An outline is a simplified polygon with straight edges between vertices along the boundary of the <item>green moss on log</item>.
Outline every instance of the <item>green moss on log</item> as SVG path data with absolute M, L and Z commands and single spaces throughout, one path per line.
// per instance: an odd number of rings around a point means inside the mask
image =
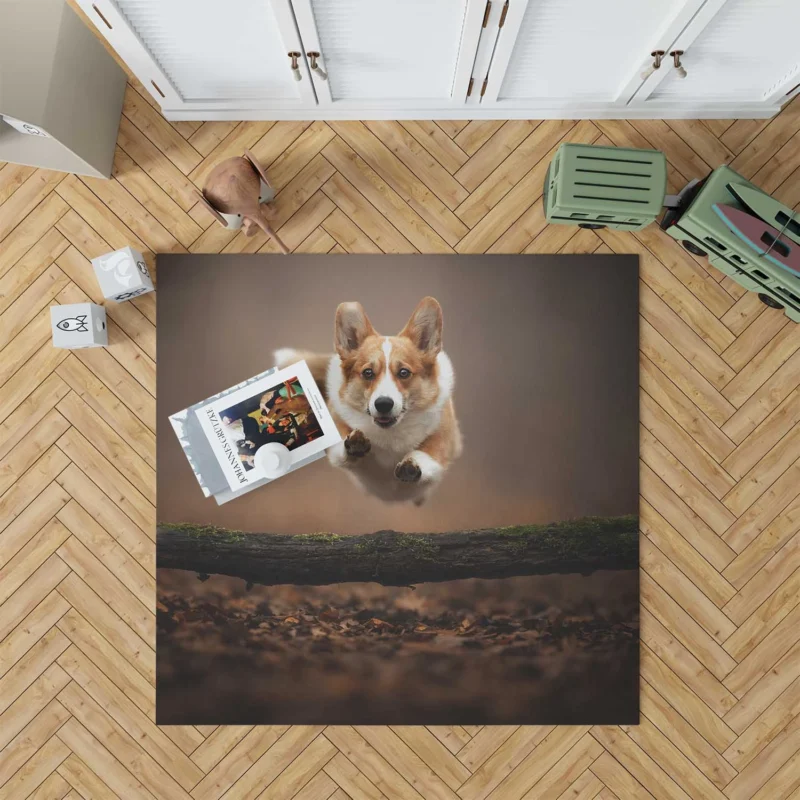
M 404 551 L 412 560 L 421 561 L 434 561 L 439 552 L 439 547 L 431 541 L 431 537 L 411 534 L 388 532 L 383 532 L 375 536 L 365 537 L 354 545 L 354 550 L 363 555 L 378 554 L 384 552 L 395 552 Z
M 226 543 L 240 542 L 245 540 L 248 534 L 240 530 L 233 530 L 210 525 L 198 525 L 194 523 L 162 523 L 157 527 L 164 531 L 175 531 L 184 533 L 189 536 L 198 537 L 213 537 L 218 541 Z
M 431 561 L 435 559 L 439 552 L 439 547 L 428 538 L 411 534 L 398 534 L 396 537 L 399 549 L 407 550 L 410 556 L 418 560 L 426 560 Z
M 638 540 L 639 521 L 636 514 L 615 518 L 589 517 L 548 524 L 535 524 L 503 527 L 495 529 L 499 536 L 509 539 L 508 551 L 517 554 L 522 554 L 530 547 L 550 552 L 567 559 L 573 556 L 577 558 L 619 552 L 620 546 L 634 548 Z
M 329 532 L 316 532 L 318 533 L 302 534 L 295 535 L 291 537 L 293 540 L 313 542 L 324 542 L 331 543 L 344 540 L 345 537 Z

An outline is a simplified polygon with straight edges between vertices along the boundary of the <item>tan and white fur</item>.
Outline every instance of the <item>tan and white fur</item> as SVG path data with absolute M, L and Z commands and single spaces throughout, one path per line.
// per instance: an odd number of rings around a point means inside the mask
M 462 449 L 462 440 L 452 400 L 454 373 L 450 359 L 442 349 L 442 308 L 433 297 L 425 297 L 417 306 L 403 330 L 397 336 L 383 336 L 375 330 L 359 302 L 340 303 L 335 316 L 334 337 L 335 354 L 327 357 L 294 350 L 279 350 L 275 355 L 279 367 L 304 358 L 325 395 L 343 441 L 328 450 L 328 457 L 331 464 L 348 472 L 363 489 L 385 501 L 409 501 L 419 505 L 431 494 Z

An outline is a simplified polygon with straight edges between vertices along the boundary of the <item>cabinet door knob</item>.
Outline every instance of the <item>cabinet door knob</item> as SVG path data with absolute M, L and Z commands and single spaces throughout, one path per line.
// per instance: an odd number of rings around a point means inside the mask
M 294 80 L 297 81 L 302 81 L 302 75 L 300 71 L 298 60 L 302 55 L 300 52 L 290 51 L 288 54 L 291 60 L 291 68 Z
M 682 50 L 675 50 L 671 51 L 669 55 L 673 57 L 674 66 L 680 79 L 683 79 L 687 77 L 687 72 L 681 62 L 681 57 L 685 52 Z
M 310 61 L 310 68 L 321 80 L 326 81 L 328 77 L 327 73 L 322 68 L 318 66 L 317 59 L 321 58 L 320 52 L 311 51 L 306 54 Z
M 651 53 L 651 57 L 654 59 L 652 64 L 640 74 L 643 81 L 650 77 L 656 70 L 660 68 L 662 60 L 666 51 L 656 50 Z

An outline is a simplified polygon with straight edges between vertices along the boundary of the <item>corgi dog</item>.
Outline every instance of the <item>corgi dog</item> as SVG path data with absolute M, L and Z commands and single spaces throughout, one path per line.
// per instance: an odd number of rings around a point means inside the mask
M 333 466 L 347 471 L 365 491 L 385 501 L 423 503 L 441 480 L 450 464 L 462 453 L 462 439 L 453 404 L 454 372 L 450 359 L 442 349 L 443 314 L 440 304 L 433 297 L 425 297 L 417 306 L 405 327 L 395 336 L 383 336 L 376 331 L 359 302 L 340 303 L 336 311 L 334 329 L 335 355 L 327 356 L 287 349 L 275 352 L 276 363 L 282 367 L 304 358 L 327 401 L 343 441 L 328 449 L 328 459 Z

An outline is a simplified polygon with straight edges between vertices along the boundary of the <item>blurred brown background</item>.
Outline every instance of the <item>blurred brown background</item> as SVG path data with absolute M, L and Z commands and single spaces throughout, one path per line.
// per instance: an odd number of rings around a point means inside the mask
M 512 256 L 222 255 L 163 255 L 158 257 L 158 512 L 160 522 L 197 522 L 244 530 L 291 533 L 320 531 L 359 533 L 388 528 L 404 531 L 439 531 L 564 519 L 579 516 L 637 513 L 638 502 L 638 260 L 636 256 Z M 388 505 L 365 495 L 325 459 L 221 507 L 204 498 L 167 419 L 170 414 L 272 366 L 272 351 L 285 346 L 332 353 L 334 311 L 340 302 L 359 300 L 380 334 L 395 334 L 402 328 L 419 300 L 429 294 L 439 299 L 444 311 L 444 346 L 456 371 L 455 405 L 464 436 L 464 452 L 425 507 Z

